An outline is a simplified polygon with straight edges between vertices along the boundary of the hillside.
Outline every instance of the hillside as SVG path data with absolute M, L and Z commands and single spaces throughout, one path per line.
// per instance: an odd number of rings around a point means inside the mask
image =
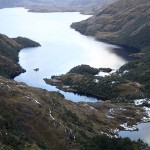
M 107 6 L 117 0 L 108 0 L 110 1 L 102 0 L 20 0 L 0 0 L 0 8 L 15 7 L 25 7 L 31 10 L 28 11 L 35 12 L 77 12 L 75 11 L 81 12 L 87 14 L 92 14 L 100 11 L 99 10 L 103 9 Z
M 22 83 L 18 83 L 12 80 L 6 79 L 0 76 L 0 134 L 0 145 L 3 149 L 8 150 L 38 150 L 49 150 L 54 149 L 61 150 L 84 149 L 84 144 L 88 146 L 90 144 L 85 142 L 93 137 L 101 135 L 105 133 L 113 137 L 117 130 L 115 129 L 125 129 L 120 125 L 128 121 L 128 126 L 140 121 L 145 115 L 144 109 L 138 107 L 136 108 L 128 104 L 124 105 L 120 104 L 104 103 L 75 103 L 64 99 L 63 95 L 58 92 L 50 92 L 41 89 L 30 87 Z M 129 139 L 125 139 L 124 144 L 120 145 L 121 147 L 126 146 L 129 148 L 133 147 L 133 150 L 141 150 L 141 146 L 143 147 L 140 142 L 136 143 L 134 142 L 132 143 Z M 107 143 L 111 141 L 111 138 L 106 138 L 105 142 Z M 119 150 L 119 147 L 115 149 L 115 150 Z M 122 140 L 119 138 L 118 142 Z M 129 141 L 129 145 L 127 144 Z
M 150 98 L 150 83 L 149 79 L 150 73 L 150 65 L 149 61 L 150 57 L 150 0 L 144 0 L 142 1 L 138 0 L 120 0 L 107 8 L 96 15 L 84 21 L 78 23 L 74 23 L 70 26 L 84 35 L 94 36 L 97 40 L 104 41 L 117 44 L 118 45 L 122 45 L 139 49 L 139 53 L 132 55 L 136 58 L 123 66 L 114 74 L 109 77 L 104 78 L 106 87 L 101 85 L 105 84 L 100 82 L 96 86 L 100 85 L 104 88 L 98 88 L 99 92 L 94 89 L 90 89 L 90 94 L 99 95 L 99 94 L 104 95 L 108 98 L 114 99 L 115 96 L 117 98 L 126 97 L 125 100 L 140 98 L 144 98 L 146 97 Z M 116 84 L 111 85 L 110 83 L 115 81 L 120 83 L 118 85 Z M 132 83 L 137 83 L 143 88 L 139 88 Z M 108 86 L 112 92 L 106 93 Z M 104 92 L 99 89 L 104 89 Z M 78 91 L 82 91 L 82 88 Z M 112 86 L 117 85 L 114 87 Z
M 27 5 L 25 6 L 30 5 L 48 5 L 52 4 L 62 6 L 60 5 L 65 6 L 65 5 L 68 6 L 66 5 L 71 6 L 81 6 L 94 5 L 99 3 L 103 1 L 104 0 L 21 0 L 23 1 L 15 0 L 0 0 L 0 6 L 3 7 L 17 6 L 22 5 Z M 110 0 L 109 4 L 112 1 L 114 0 Z
M 139 40 L 144 44 L 131 42 L 137 48 L 142 48 L 142 52 L 133 55 L 136 58 L 120 68 L 116 73 L 106 77 L 95 76 L 99 71 L 108 72 L 113 71 L 109 68 L 100 68 L 98 69 L 85 65 L 78 66 L 73 68 L 65 75 L 57 76 L 53 76 L 52 79 L 44 79 L 49 84 L 53 84 L 67 91 L 74 91 L 83 94 L 91 95 L 97 97 L 105 97 L 105 99 L 111 99 L 104 102 L 100 101 L 96 103 L 83 103 L 85 102 L 75 103 L 65 99 L 63 95 L 58 92 L 54 92 L 28 86 L 24 83 L 20 83 L 6 78 L 12 78 L 23 71 L 24 71 L 18 63 L 18 54 L 21 49 L 27 47 L 34 47 L 39 46 L 39 44 L 29 39 L 20 37 L 14 38 L 10 38 L 4 35 L 0 34 L 0 149 L 5 150 L 149 150 L 150 147 L 140 141 L 135 142 L 128 139 L 114 138 L 119 130 L 124 130 L 128 129 L 133 130 L 138 130 L 134 124 L 141 121 L 145 122 L 150 119 L 143 107 L 134 106 L 133 101 L 136 98 L 150 98 L 150 68 L 149 59 L 150 61 L 149 42 L 145 41 L 145 35 L 149 37 L 149 33 L 143 31 L 143 26 L 134 33 L 135 36 L 140 38 L 144 37 L 144 41 Z M 95 34 L 87 34 L 101 38 L 96 32 Z M 117 33 L 121 36 L 121 28 Z M 116 38 L 113 37 L 106 39 L 115 42 L 110 38 Z M 15 0 L 10 3 L 14 5 Z M 99 13 L 96 17 L 101 15 Z M 102 39 L 105 40 L 106 36 Z M 141 3 L 138 0 L 137 3 Z M 137 40 L 138 38 L 133 39 Z
M 120 150 L 120 148 L 138 150 L 149 147 L 140 141 L 136 142 L 132 142 L 128 138 L 124 139 L 109 138 L 116 135 L 118 131 L 127 128 L 122 125 L 125 123 L 130 127 L 137 122 L 143 121 L 143 117 L 148 117 L 143 108 L 131 106 L 132 105 L 122 103 L 114 104 L 110 102 L 105 103 L 101 102 L 93 103 L 76 103 L 66 100 L 63 95 L 58 92 L 50 92 L 46 90 L 30 87 L 23 83 L 19 83 L 9 79 L 0 76 L 0 146 L 2 150 L 53 150 L 86 150 L 96 147 L 99 149 L 103 149 L 107 148 L 107 150 Z M 32 46 L 32 47 L 39 46 L 39 44 L 29 39 L 20 37 L 11 39 L 6 36 L 1 34 L 0 37 L 0 56 L 2 57 L 0 66 L 1 75 L 9 78 L 16 75 L 19 67 L 22 72 L 21 67 L 17 64 L 18 58 L 18 53 L 21 48 Z M 87 74 L 97 71 L 95 69 L 88 66 L 84 66 L 84 69 Z M 71 72 L 78 71 L 78 66 L 75 70 L 71 70 Z M 18 66 L 15 70 L 14 66 Z M 98 143 L 106 143 L 104 144 L 96 144 Z M 133 129 L 137 130 L 135 127 Z
M 145 0 L 141 2 L 140 0 L 120 0 L 110 6 L 106 9 L 94 16 L 84 21 L 78 23 L 74 23 L 70 26 L 85 35 L 94 36 L 96 39 L 117 44 L 135 48 L 139 49 L 139 53 L 131 55 L 135 58 L 124 65 L 114 73 L 109 75 L 105 77 L 97 76 L 94 74 L 87 74 L 87 70 L 93 73 L 98 70 L 92 68 L 88 68 L 83 65 L 78 67 L 74 67 L 71 71 L 66 74 L 58 76 L 52 76 L 52 79 L 45 79 L 46 83 L 58 86 L 57 87 L 66 91 L 72 91 L 77 93 L 89 95 L 101 99 L 109 99 L 115 101 L 132 101 L 136 99 L 150 98 L 150 78 L 149 80 L 150 72 L 150 62 L 149 64 L 150 56 L 150 0 Z
M 148 0 L 142 0 L 144 1 L 138 0 L 121 0 L 111 5 L 96 15 L 84 21 L 82 21 L 78 23 L 74 23 L 70 26 L 81 33 L 86 35 L 93 36 L 97 39 L 100 40 L 115 43 L 121 45 L 126 45 L 130 47 L 134 47 L 140 49 L 144 47 L 145 46 L 149 46 L 150 44 L 150 1 Z
M 0 75 L 4 76 L 8 78 L 12 78 L 21 73 L 25 71 L 21 67 L 18 63 L 18 55 L 19 51 L 23 48 L 29 47 L 33 47 L 40 46 L 39 43 L 37 43 L 33 41 L 26 38 L 24 38 L 20 37 L 12 39 L 4 35 L 0 34 Z

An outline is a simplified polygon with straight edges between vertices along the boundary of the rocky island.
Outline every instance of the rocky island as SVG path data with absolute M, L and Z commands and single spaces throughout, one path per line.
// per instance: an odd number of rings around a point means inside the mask
M 110 68 L 94 68 L 87 65 L 80 65 L 71 69 L 68 73 L 58 76 L 54 76 L 50 79 L 44 79 L 46 83 L 54 85 L 63 90 L 89 95 L 104 100 L 96 103 L 86 103 L 84 102 L 76 103 L 66 100 L 60 92 L 54 92 L 28 86 L 24 83 L 15 82 L 12 78 L 24 71 L 18 63 L 18 54 L 21 49 L 27 47 L 33 47 L 40 46 L 40 44 L 29 39 L 20 37 L 16 38 L 10 38 L 4 35 L 0 34 L 0 148 L 6 150 L 38 150 L 69 150 L 119 150 L 123 149 L 128 150 L 146 150 L 150 149 L 148 145 L 139 140 L 135 142 L 127 138 L 117 138 L 119 130 L 138 130 L 135 125 L 137 123 L 150 121 L 149 107 L 150 91 L 150 60 L 149 13 L 149 0 L 120 0 L 104 10 L 99 12 L 89 19 L 81 22 L 72 24 L 72 27 L 84 34 L 96 37 L 97 39 L 133 47 L 139 49 L 139 53 L 133 55 L 137 58 L 132 60 L 113 73 Z M 101 71 L 110 73 L 110 75 L 103 77 L 97 75 Z M 5 4 L 10 7 L 15 6 L 16 0 L 10 2 Z M 20 1 L 17 6 L 23 6 Z
M 131 106 L 130 104 L 118 103 L 112 103 L 110 100 L 104 103 L 100 101 L 96 103 L 83 103 L 85 102 L 76 103 L 66 100 L 63 95 L 58 92 L 50 92 L 46 90 L 30 87 L 23 83 L 19 83 L 15 81 L 6 78 L 13 78 L 12 74 L 13 73 L 14 77 L 17 71 L 12 68 L 12 73 L 10 73 L 6 71 L 2 72 L 0 78 L 0 130 L 1 136 L 0 145 L 5 149 L 9 149 L 13 150 L 18 149 L 55 149 L 59 150 L 70 149 L 82 149 L 84 150 L 91 147 L 95 148 L 97 145 L 94 143 L 98 140 L 100 142 L 104 139 L 106 143 L 111 140 L 112 144 L 108 145 L 112 148 L 113 142 L 117 143 L 114 147 L 116 150 L 116 146 L 120 149 L 119 143 L 122 142 L 121 147 L 128 147 L 127 140 L 130 144 L 130 148 L 134 147 L 135 150 L 149 147 L 141 141 L 135 142 L 131 142 L 128 138 L 124 139 L 116 139 L 118 131 L 126 129 L 131 130 L 137 130 L 137 128 L 132 125 L 137 123 L 144 119 L 149 117 L 145 112 L 144 108 Z M 19 66 L 17 62 L 18 58 L 18 53 L 21 48 L 31 46 L 39 46 L 39 44 L 25 38 L 20 37 L 16 39 L 11 39 L 4 35 L 1 35 L 1 54 L 18 66 Z M 92 76 L 98 72 L 97 69 L 92 68 L 86 65 L 82 68 L 88 68 L 88 71 L 85 70 L 87 77 L 90 74 L 94 74 Z M 7 47 L 8 54 L 12 53 L 14 57 L 9 57 L 11 56 L 5 54 L 4 51 Z M 1 65 L 1 70 L 5 70 L 5 65 Z M 74 73 L 74 69 L 70 71 Z M 2 60 L 3 64 L 6 62 Z M 76 67 L 80 69 L 80 66 Z M 2 47 L 5 46 L 5 49 Z M 127 124 L 123 123 L 127 122 Z
M 78 93 L 79 94 L 96 97 L 96 98 L 104 100 L 110 100 L 119 102 L 124 101 L 131 101 L 138 98 L 145 98 L 146 94 L 146 92 L 144 97 L 144 86 L 138 82 L 132 81 L 127 79 L 123 76 L 127 75 L 128 71 L 123 71 L 119 70 L 116 72 L 106 76 L 105 77 L 95 75 L 101 70 L 105 71 L 108 70 L 110 71 L 112 69 L 104 68 L 97 69 L 89 66 L 82 65 L 73 68 L 66 74 L 58 76 L 54 76 L 53 75 L 51 79 L 44 79 L 47 84 L 55 85 L 58 88 L 65 91 Z

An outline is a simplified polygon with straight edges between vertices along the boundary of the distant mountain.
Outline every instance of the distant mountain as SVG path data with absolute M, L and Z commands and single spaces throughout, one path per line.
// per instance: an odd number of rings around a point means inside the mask
M 30 11 L 39 12 L 51 12 L 68 11 L 79 11 L 83 13 L 90 14 L 92 14 L 102 9 L 103 9 L 110 4 L 117 0 L 20 0 L 0 0 L 0 8 L 13 7 L 25 7 L 30 9 Z
M 41 4 L 41 5 L 46 4 L 55 4 L 68 5 L 79 6 L 83 6 L 91 4 L 96 4 L 101 2 L 102 1 L 104 0 L 20 0 L 22 1 L 18 0 L 0 0 L 0 6 L 3 7 L 19 5 L 36 4 L 34 5 L 38 4 L 36 5 Z
M 150 45 L 150 1 L 148 0 L 121 0 L 111 5 L 107 8 L 96 15 L 84 21 L 82 21 L 78 23 L 74 23 L 70 26 L 83 34 L 96 37 L 97 39 L 116 43 L 116 44 L 125 45 L 141 49 L 143 46 Z

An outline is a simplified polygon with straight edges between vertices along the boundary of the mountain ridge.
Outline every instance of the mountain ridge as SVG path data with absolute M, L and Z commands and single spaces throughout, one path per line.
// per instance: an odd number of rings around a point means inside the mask
M 72 24 L 71 27 L 83 34 L 90 36 L 94 36 L 96 39 L 104 41 L 112 42 L 116 44 L 122 45 L 126 45 L 130 47 L 134 47 L 140 49 L 144 46 L 145 46 L 150 43 L 149 32 L 150 34 L 150 28 L 149 30 L 150 24 L 150 2 L 147 0 L 142 1 L 138 0 L 121 0 L 114 3 L 112 4 L 105 9 L 99 13 L 84 21 Z
M 80 12 L 84 14 L 93 14 L 100 10 L 98 9 L 103 9 L 107 6 L 115 1 L 117 0 L 107 0 L 109 1 L 101 0 L 65 0 L 55 0 L 57 1 L 51 0 L 35 0 L 37 1 L 31 0 L 21 0 L 23 1 L 15 0 L 0 0 L 0 8 L 19 7 L 24 7 L 28 9 L 29 9 L 30 12 Z

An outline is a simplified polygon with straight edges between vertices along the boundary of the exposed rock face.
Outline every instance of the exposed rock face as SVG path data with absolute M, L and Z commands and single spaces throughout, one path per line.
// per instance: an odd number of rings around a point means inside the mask
M 82 21 L 78 23 L 74 23 L 70 26 L 83 34 L 93 36 L 100 40 L 102 40 L 116 43 L 121 45 L 125 45 L 137 48 L 142 48 L 145 46 L 149 45 L 150 41 L 150 1 L 148 0 L 142 0 L 144 1 L 138 0 L 120 0 L 115 3 L 111 5 L 107 8 L 96 15 L 84 21 Z

